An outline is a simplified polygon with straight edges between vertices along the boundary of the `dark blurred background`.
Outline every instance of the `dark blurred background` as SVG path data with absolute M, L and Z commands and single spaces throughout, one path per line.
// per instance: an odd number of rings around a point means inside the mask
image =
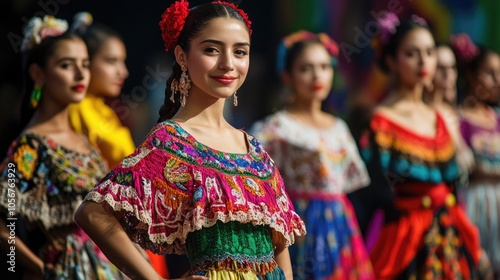
M 239 107 L 228 106 L 227 119 L 239 128 L 249 128 L 253 122 L 281 108 L 284 94 L 287 90 L 282 88 L 275 70 L 275 52 L 280 39 L 289 33 L 301 29 L 330 34 L 340 45 L 339 63 L 336 69 L 334 87 L 325 105 L 326 109 L 342 117 L 348 116 L 351 109 L 359 104 L 375 104 L 386 94 L 387 78 L 374 67 L 370 38 L 378 32 L 374 19 L 385 11 L 393 11 L 401 18 L 415 13 L 428 21 L 438 41 L 448 42 L 450 34 L 467 32 L 473 40 L 496 50 L 500 50 L 500 16 L 500 1 L 492 0 L 393 0 L 386 1 L 348 0 L 241 0 L 235 2 L 248 13 L 253 28 L 250 72 L 245 83 L 238 92 Z M 120 118 L 132 131 L 137 145 L 156 122 L 158 111 L 164 97 L 165 81 L 172 65 L 172 54 L 164 52 L 158 23 L 163 12 L 174 0 L 120 0 L 85 0 L 2 0 L 0 66 L 0 152 L 4 153 L 5 143 L 17 122 L 22 91 L 21 66 L 19 51 L 23 27 L 29 18 L 46 14 L 71 21 L 74 14 L 81 11 L 88 11 L 93 15 L 94 21 L 105 24 L 118 31 L 124 39 L 128 54 L 127 64 L 130 74 L 120 97 L 112 103 Z M 190 1 L 190 7 L 207 1 Z

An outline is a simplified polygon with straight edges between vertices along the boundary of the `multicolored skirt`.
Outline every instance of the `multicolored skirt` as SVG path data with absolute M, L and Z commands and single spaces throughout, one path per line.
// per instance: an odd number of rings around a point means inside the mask
M 67 235 L 65 247 L 62 252 L 57 250 L 51 249 L 45 250 L 42 257 L 45 263 L 45 274 L 44 279 L 51 280 L 104 280 L 127 279 L 103 254 L 100 250 L 79 227 L 71 234 Z
M 315 279 L 358 279 L 363 280 L 374 279 L 372 268 L 359 228 L 353 208 L 350 202 L 344 194 L 335 195 L 327 194 L 303 194 L 289 193 L 296 211 L 306 224 L 307 235 L 299 239 L 289 248 L 294 275 L 294 279 L 304 280 Z
M 500 277 L 500 184 L 472 182 L 470 186 L 460 192 L 460 199 L 463 203 L 466 212 L 471 221 L 478 227 L 481 243 L 487 254 L 490 260 L 495 273 Z
M 387 222 L 382 229 L 380 236 L 371 255 L 374 270 L 377 279 L 491 279 L 491 267 L 488 259 L 480 247 L 478 231 L 474 225 L 470 222 L 461 208 L 457 206 L 455 197 L 446 184 L 430 184 L 418 182 L 409 182 L 395 187 L 395 205 L 399 211 L 399 216 L 396 220 Z

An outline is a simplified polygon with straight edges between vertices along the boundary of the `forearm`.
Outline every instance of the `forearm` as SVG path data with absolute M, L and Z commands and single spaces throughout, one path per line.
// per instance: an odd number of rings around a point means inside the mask
M 137 249 L 134 244 L 129 238 L 124 230 L 116 218 L 105 210 L 102 204 L 87 201 L 80 206 L 75 215 L 75 220 L 82 229 L 87 233 L 103 252 L 113 264 L 128 276 L 133 279 L 162 279 Z
M 0 246 L 2 251 L 9 253 L 14 246 L 15 250 L 15 254 L 16 262 L 19 261 L 19 264 L 26 269 L 38 275 L 43 275 L 44 271 L 44 262 L 35 254 L 31 251 L 28 247 L 20 238 L 10 239 L 10 232 L 5 223 L 1 218 L 0 221 Z
M 285 249 L 279 249 L 275 250 L 275 257 L 276 261 L 281 269 L 282 269 L 287 280 L 293 280 L 293 274 L 291 262 L 288 248 L 283 248 Z

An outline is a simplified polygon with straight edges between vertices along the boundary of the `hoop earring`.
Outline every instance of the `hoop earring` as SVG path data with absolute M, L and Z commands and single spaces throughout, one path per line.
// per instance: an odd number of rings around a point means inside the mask
M 180 79 L 178 87 L 178 89 L 180 93 L 180 100 L 182 107 L 184 107 L 186 103 L 186 98 L 188 95 L 188 91 L 191 87 L 191 81 L 186 71 L 187 71 L 186 65 L 185 67 L 184 65 L 180 68 L 182 69 L 182 73 Z
M 238 106 L 238 99 L 236 94 L 238 93 L 236 91 L 233 95 L 233 104 L 235 107 Z
M 171 83 L 170 87 L 171 91 L 171 95 L 170 99 L 175 105 L 175 98 L 174 96 L 175 94 L 178 90 L 178 81 L 174 79 Z
M 30 102 L 31 106 L 33 109 L 37 108 L 38 105 L 41 98 L 42 90 L 42 84 L 35 84 L 33 90 L 31 94 Z

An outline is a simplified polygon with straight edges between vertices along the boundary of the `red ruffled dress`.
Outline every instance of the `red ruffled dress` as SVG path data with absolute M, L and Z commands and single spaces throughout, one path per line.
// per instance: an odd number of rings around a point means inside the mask
M 481 279 L 491 271 L 488 259 L 481 248 L 477 228 L 471 223 L 462 210 L 457 206 L 453 185 L 458 173 L 454 145 L 441 116 L 437 114 L 436 133 L 434 137 L 423 136 L 401 126 L 380 114 L 376 114 L 371 121 L 370 132 L 365 134 L 361 140 L 362 154 L 366 160 L 373 182 L 380 184 L 387 184 L 393 191 L 393 205 L 386 207 L 393 210 L 386 214 L 386 220 L 371 255 L 372 263 L 377 279 Z

